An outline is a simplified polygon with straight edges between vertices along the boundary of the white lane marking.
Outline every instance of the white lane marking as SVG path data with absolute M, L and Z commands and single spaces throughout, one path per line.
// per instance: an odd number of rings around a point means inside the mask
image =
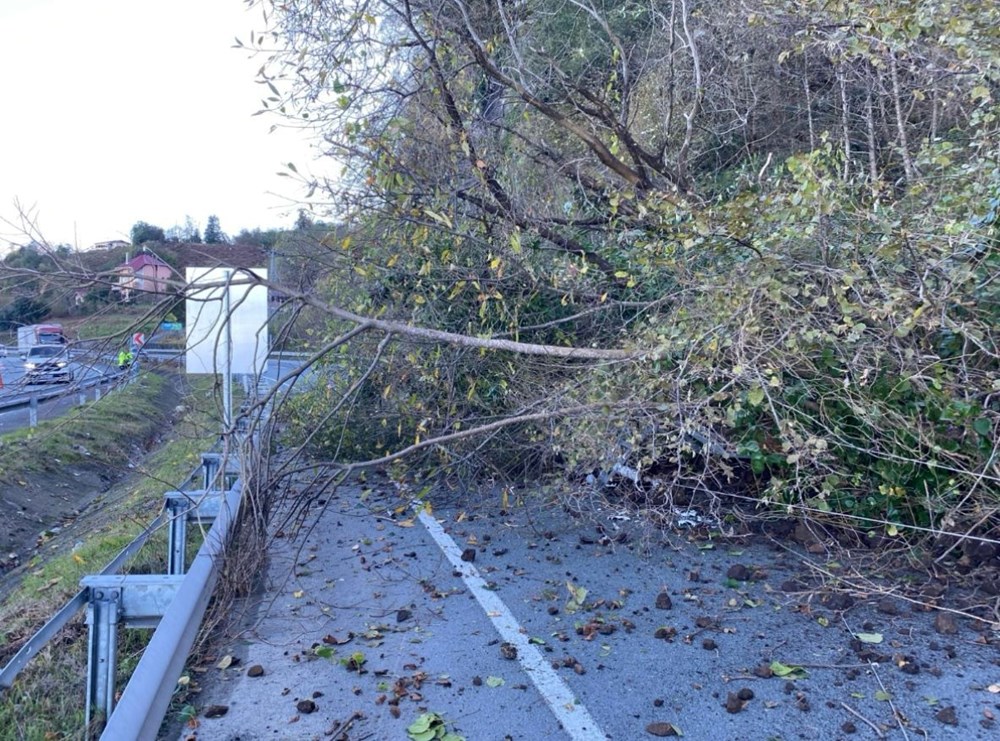
M 607 736 L 599 727 L 584 705 L 576 701 L 574 694 L 522 631 L 519 623 L 506 605 L 495 592 L 489 589 L 486 583 L 472 563 L 461 560 L 461 549 L 436 520 L 424 510 L 421 504 L 418 513 L 418 518 L 453 566 L 461 575 L 466 584 L 484 610 L 503 640 L 517 647 L 518 660 L 564 729 L 574 741 L 605 741 Z

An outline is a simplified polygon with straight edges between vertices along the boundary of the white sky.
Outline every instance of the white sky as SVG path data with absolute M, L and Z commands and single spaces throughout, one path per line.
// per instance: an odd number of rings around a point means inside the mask
M 241 0 L 0 0 L 0 93 L 4 102 L 0 116 L 0 251 L 28 240 L 7 222 L 18 222 L 14 199 L 33 211 L 42 235 L 50 244 L 65 243 L 85 249 L 98 240 L 127 239 L 132 225 L 140 220 L 169 229 L 190 215 L 203 232 L 209 214 L 218 215 L 223 231 L 233 235 L 244 228 L 292 226 L 302 192 L 295 180 L 275 175 L 289 161 L 301 171 L 333 171 L 332 165 L 307 163 L 314 155 L 303 134 L 285 129 L 268 132 L 280 119 L 270 115 L 254 116 L 268 90 L 253 79 L 264 59 L 233 47 L 237 36 L 247 43 L 250 31 L 264 28 L 259 11 L 248 11 Z

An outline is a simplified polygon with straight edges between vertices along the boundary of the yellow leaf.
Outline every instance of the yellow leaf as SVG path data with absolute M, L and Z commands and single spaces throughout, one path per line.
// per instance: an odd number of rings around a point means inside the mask
M 425 512 L 429 515 L 432 515 L 433 513 L 432 505 L 430 501 L 426 501 L 423 508 Z
M 458 515 L 455 520 L 456 523 L 460 523 L 466 520 L 467 519 L 467 515 L 465 511 L 461 511 Z
M 302 590 L 297 590 L 293 592 L 293 597 L 297 599 L 303 597 L 304 595 L 304 591 Z
M 219 661 L 216 665 L 217 668 L 223 670 L 227 668 L 232 665 L 233 659 L 232 655 L 224 655 Z
M 973 102 L 980 100 L 984 102 L 989 102 L 991 98 L 990 90 L 986 86 L 980 85 L 973 88 L 970 96 Z
M 452 221 L 448 216 L 429 209 L 424 209 L 424 213 L 432 219 L 450 229 L 452 228 Z
M 395 266 L 398 261 L 399 257 L 398 253 L 391 256 L 387 262 L 387 267 L 391 268 Z
M 72 556 L 73 560 L 77 563 L 81 565 L 85 563 L 85 559 L 84 559 L 78 554 L 73 552 Z
M 407 527 L 405 528 L 413 527 L 415 523 L 413 518 L 402 520 L 395 523 L 400 527 Z

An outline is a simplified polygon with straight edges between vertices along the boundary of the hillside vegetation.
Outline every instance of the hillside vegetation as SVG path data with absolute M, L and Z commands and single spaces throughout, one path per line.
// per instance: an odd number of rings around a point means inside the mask
M 427 466 L 518 476 L 548 470 L 628 483 L 599 493 L 669 518 L 671 504 L 725 493 L 794 508 L 815 517 L 848 516 L 854 524 L 894 534 L 907 527 L 995 533 L 998 522 L 1000 393 L 997 212 L 1000 199 L 998 84 L 1000 9 L 978 2 L 592 0 L 448 2 L 258 2 L 287 51 L 270 55 L 261 77 L 271 90 L 264 107 L 316 125 L 346 173 L 338 183 L 311 182 L 314 195 L 345 207 L 352 234 L 321 254 L 330 274 L 318 301 L 386 321 L 360 337 L 340 337 L 332 383 L 299 400 L 292 416 L 314 451 L 334 460 L 364 460 L 417 444 Z M 327 340 L 347 330 L 356 319 L 332 311 Z M 445 343 L 405 327 L 453 332 Z M 484 342 L 516 339 L 535 350 Z M 271 47 L 272 37 L 261 34 L 248 42 Z M 560 357 L 540 348 L 579 348 Z M 480 426 L 486 434 L 454 439 Z

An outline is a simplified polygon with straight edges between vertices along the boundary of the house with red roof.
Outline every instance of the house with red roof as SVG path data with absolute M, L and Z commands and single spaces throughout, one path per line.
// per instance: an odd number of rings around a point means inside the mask
M 116 282 L 112 289 L 120 295 L 121 300 L 128 301 L 138 294 L 157 294 L 167 292 L 167 282 L 173 273 L 173 269 L 159 257 L 148 251 L 144 251 L 115 269 L 117 276 Z

